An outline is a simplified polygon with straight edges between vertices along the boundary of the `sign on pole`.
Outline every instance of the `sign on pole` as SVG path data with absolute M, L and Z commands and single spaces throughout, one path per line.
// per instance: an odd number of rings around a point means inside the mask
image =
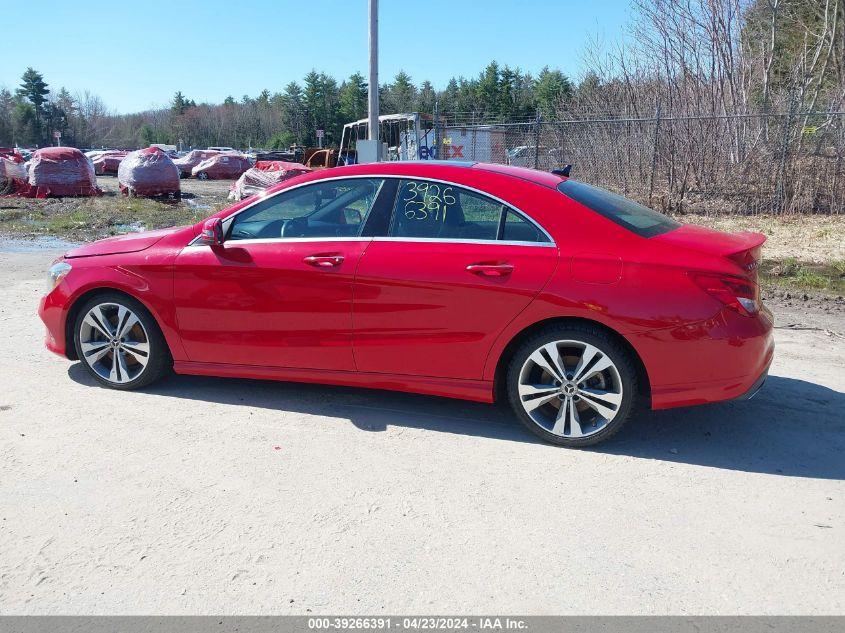
M 316 132 L 316 137 L 318 140 L 318 145 L 321 149 L 323 145 L 322 140 L 324 136 L 324 130 L 322 129 L 317 129 Z
M 56 142 L 56 146 L 59 146 L 59 141 L 61 137 L 61 133 L 58 129 L 53 131 L 53 136 Z

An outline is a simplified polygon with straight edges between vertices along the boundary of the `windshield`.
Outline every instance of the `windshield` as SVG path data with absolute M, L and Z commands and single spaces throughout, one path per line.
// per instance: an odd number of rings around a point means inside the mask
M 681 226 L 681 224 L 666 216 L 634 201 L 594 186 L 571 180 L 566 180 L 558 185 L 557 189 L 563 194 L 640 236 L 648 238 L 668 232 Z

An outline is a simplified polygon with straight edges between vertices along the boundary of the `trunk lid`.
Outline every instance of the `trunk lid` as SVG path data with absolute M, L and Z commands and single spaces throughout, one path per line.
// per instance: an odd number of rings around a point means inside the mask
M 683 225 L 676 230 L 651 238 L 651 240 L 729 259 L 741 267 L 748 278 L 757 281 L 757 270 L 759 266 L 763 244 L 766 240 L 766 236 L 760 233 L 746 231 L 732 233 L 728 233 L 696 225 Z
M 723 232 L 696 225 L 683 225 L 676 230 L 651 238 L 662 243 L 726 259 L 739 268 L 736 274 L 712 273 L 697 271 L 689 271 L 691 278 L 705 291 L 740 313 L 749 316 L 757 314 L 762 307 L 759 283 L 759 268 L 763 244 L 767 238 L 764 234 L 746 231 L 731 233 Z

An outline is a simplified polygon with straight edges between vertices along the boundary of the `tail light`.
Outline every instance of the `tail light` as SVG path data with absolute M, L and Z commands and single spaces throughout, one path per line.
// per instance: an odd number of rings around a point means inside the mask
M 706 273 L 690 273 L 691 279 L 704 291 L 730 308 L 745 316 L 751 316 L 757 313 L 759 309 L 759 287 L 751 281 L 738 277 Z

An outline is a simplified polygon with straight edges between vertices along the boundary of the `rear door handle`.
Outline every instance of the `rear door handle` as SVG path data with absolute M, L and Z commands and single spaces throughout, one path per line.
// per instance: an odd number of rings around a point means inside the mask
M 492 264 L 477 263 L 468 265 L 466 269 L 468 272 L 482 276 L 493 277 L 502 277 L 510 275 L 514 271 L 514 266 L 508 263 Z
M 333 254 L 327 255 L 311 255 L 303 258 L 303 262 L 314 267 L 327 268 L 336 267 L 343 263 L 344 259 L 343 255 Z

